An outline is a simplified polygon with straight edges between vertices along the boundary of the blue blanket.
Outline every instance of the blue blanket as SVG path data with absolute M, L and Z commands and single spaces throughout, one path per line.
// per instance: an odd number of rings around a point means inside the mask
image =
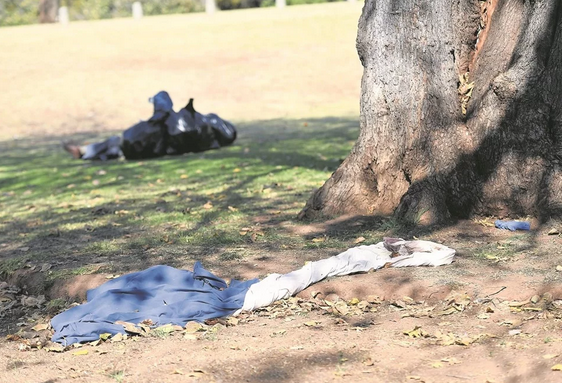
M 72 308 L 54 317 L 50 323 L 55 331 L 52 340 L 67 345 L 79 342 L 98 340 L 100 334 L 107 333 L 114 334 L 125 333 L 123 326 L 115 324 L 116 321 L 124 321 L 136 324 L 148 319 L 156 325 L 172 324 L 184 326 L 187 321 L 198 321 L 230 315 L 242 307 L 246 293 L 250 286 L 259 281 L 256 279 L 243 282 L 233 280 L 229 287 L 224 281 L 203 268 L 197 261 L 193 272 L 166 266 L 155 266 L 142 271 L 121 276 L 87 292 L 87 303 Z

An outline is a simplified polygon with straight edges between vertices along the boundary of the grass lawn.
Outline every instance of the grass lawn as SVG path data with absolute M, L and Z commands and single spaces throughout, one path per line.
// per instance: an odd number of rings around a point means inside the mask
M 346 156 L 358 134 L 358 104 L 361 69 L 353 44 L 361 5 L 330 4 L 224 12 L 213 15 L 198 14 L 72 23 L 68 26 L 40 25 L 0 29 L 0 81 L 6 85 L 0 95 L 0 103 L 10 106 L 0 111 L 0 228 L 0 270 L 6 275 L 25 265 L 50 264 L 49 279 L 94 272 L 121 272 L 163 263 L 189 267 L 195 258 L 210 266 L 243 259 L 265 251 L 289 251 L 321 247 L 338 249 L 349 246 L 354 238 L 343 233 L 337 238 L 317 239 L 295 234 L 296 216 L 312 192 L 324 182 Z M 92 141 L 120 131 L 151 112 L 147 98 L 162 88 L 169 91 L 177 105 L 194 96 L 201 112 L 216 112 L 238 125 L 239 138 L 233 146 L 216 151 L 145 161 L 120 161 L 89 163 L 72 160 L 60 147 L 61 140 Z

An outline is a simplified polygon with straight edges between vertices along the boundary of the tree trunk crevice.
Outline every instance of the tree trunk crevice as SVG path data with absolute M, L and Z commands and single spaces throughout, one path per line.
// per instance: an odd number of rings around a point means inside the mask
M 360 135 L 350 155 L 328 181 L 310 198 L 300 217 L 331 216 L 353 213 L 386 215 L 394 213 L 402 218 L 430 224 L 448 219 L 452 216 L 464 218 L 476 215 L 516 216 L 533 215 L 545 220 L 561 214 L 562 198 L 560 162 L 562 155 L 562 5 L 557 0 L 489 0 L 484 3 L 476 0 L 460 0 L 451 4 L 448 0 L 422 1 L 367 0 L 358 27 L 357 48 L 364 70 L 361 95 Z M 466 88 L 459 99 L 460 85 Z

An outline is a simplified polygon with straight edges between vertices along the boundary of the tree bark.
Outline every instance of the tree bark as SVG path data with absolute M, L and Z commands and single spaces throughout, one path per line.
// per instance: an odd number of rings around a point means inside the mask
M 58 0 L 40 0 L 39 11 L 39 23 L 52 23 L 56 22 L 57 13 L 58 9 Z
M 562 3 L 558 0 L 366 0 L 358 27 L 357 50 L 364 68 L 361 97 L 360 135 L 349 156 L 322 187 L 310 198 L 300 217 L 331 216 L 346 214 L 395 215 L 428 225 L 454 217 L 465 218 L 475 215 L 517 216 L 532 215 L 544 220 L 562 215 L 562 172 L 559 162 L 562 158 Z

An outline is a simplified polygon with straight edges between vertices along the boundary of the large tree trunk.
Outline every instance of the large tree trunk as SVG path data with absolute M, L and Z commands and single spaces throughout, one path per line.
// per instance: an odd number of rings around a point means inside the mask
M 394 213 L 400 217 L 430 223 L 445 220 L 452 216 L 464 218 L 474 215 L 518 216 L 533 215 L 543 220 L 562 215 L 562 173 L 559 162 L 562 158 L 562 2 L 558 0 L 366 0 L 359 23 L 357 47 L 364 70 L 362 81 L 360 135 L 350 155 L 323 186 L 309 200 L 301 216 L 313 217 L 319 215 L 331 216 L 351 213 L 388 215 Z
M 58 0 L 40 0 L 39 9 L 39 19 L 40 23 L 54 23 L 56 20 L 58 8 Z

